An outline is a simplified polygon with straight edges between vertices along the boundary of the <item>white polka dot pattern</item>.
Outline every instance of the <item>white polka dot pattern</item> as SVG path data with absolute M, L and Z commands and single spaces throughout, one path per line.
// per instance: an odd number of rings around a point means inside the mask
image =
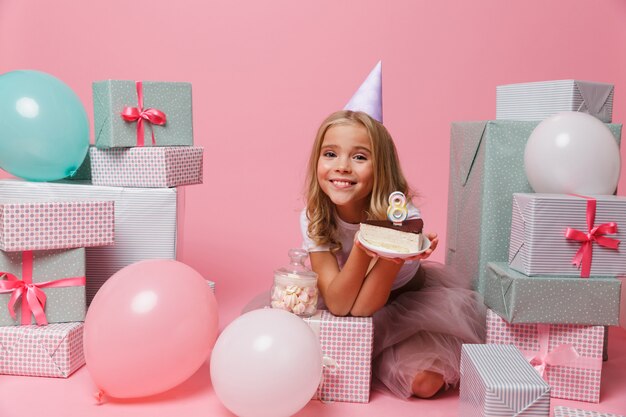
M 85 247 L 65 250 L 33 251 L 33 260 L 32 282 L 36 283 L 48 281 L 56 281 L 64 278 L 85 277 L 85 266 L 86 252 Z M 49 323 L 84 321 L 86 310 L 86 285 L 74 285 L 54 288 L 41 288 L 47 297 L 44 312 Z M 12 273 L 22 280 L 22 252 L 0 252 L 0 271 Z M 0 326 L 13 326 L 21 324 L 21 300 L 15 305 L 16 319 L 12 318 L 8 309 L 8 303 L 12 293 L 0 294 Z M 36 323 L 35 319 L 31 314 L 31 323 Z
M 126 187 L 164 188 L 202 183 L 203 169 L 203 147 L 196 147 L 179 146 L 175 147 L 145 147 L 123 148 L 99 149 L 94 147 L 90 149 L 92 180 L 92 185 Z
M 371 380 L 371 359 L 373 344 L 373 323 L 371 317 L 335 317 L 327 311 L 322 311 L 320 321 L 320 339 L 323 355 L 335 360 L 339 368 L 333 371 L 328 368 L 324 368 L 323 383 L 318 391 L 317 398 L 324 401 L 352 402 L 357 403 L 367 403 L 369 399 Z M 308 323 L 315 319 L 314 317 L 305 319 Z
M 601 370 L 590 370 L 571 367 L 547 365 L 545 373 L 546 380 L 551 385 L 551 397 L 582 401 L 599 403 Z M 549 341 L 548 352 L 552 351 L 558 346 L 564 344 L 572 345 L 580 356 L 597 359 L 601 364 L 604 336 L 604 327 L 566 324 L 550 324 L 549 329 Z M 492 311 L 488 309 L 487 320 L 487 344 L 513 344 L 522 351 L 540 351 L 536 324 L 509 324 Z
M 589 411 L 561 406 L 557 406 L 554 410 L 554 417 L 624 417 L 626 416 L 600 412 Z
M 66 378 L 85 364 L 83 349 L 83 323 L 78 321 L 73 323 L 58 323 L 45 326 L 36 326 L 0 327 L 0 374 L 45 377 L 53 377 Z
M 7 251 L 39 250 L 101 246 L 114 244 L 114 201 L 25 201 L 23 202 L 0 202 L 0 250 Z
M 163 126 L 144 123 L 144 146 L 152 146 L 152 130 L 154 133 L 156 146 L 193 146 L 192 99 L 192 84 L 185 82 L 172 82 L 142 81 L 142 87 L 144 110 L 152 108 L 162 111 L 166 117 L 166 122 Z M 126 106 L 138 107 L 138 100 L 136 82 L 127 80 L 108 80 L 93 82 L 94 125 L 96 146 L 101 148 L 118 147 L 130 147 L 137 146 L 137 123 L 130 123 L 123 120 L 120 115 Z
M 486 122 L 453 122 L 451 128 L 449 198 L 447 222 L 448 228 L 446 243 L 446 264 L 458 267 L 471 275 L 479 292 L 484 293 L 486 274 L 486 263 L 491 262 L 507 262 L 508 258 L 512 208 L 512 193 L 533 193 L 532 189 L 526 178 L 523 157 L 528 137 L 539 122 L 509 121 L 488 121 Z M 619 144 L 621 135 L 621 125 L 607 124 Z

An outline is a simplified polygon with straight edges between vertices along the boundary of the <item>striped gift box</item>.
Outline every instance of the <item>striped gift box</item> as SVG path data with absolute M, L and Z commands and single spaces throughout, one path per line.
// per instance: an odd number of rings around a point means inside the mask
M 468 417 L 549 416 L 550 408 L 550 387 L 526 360 L 515 346 L 509 345 L 483 345 L 463 344 L 461 354 L 461 360 L 460 407 L 459 416 Z
M 554 417 L 624 417 L 626 416 L 600 412 L 589 411 L 560 406 L 554 408 Z
M 579 196 L 560 194 L 543 194 L 521 193 L 513 195 L 513 202 L 510 243 L 509 248 L 509 265 L 513 269 L 530 276 L 543 275 L 580 277 L 583 270 L 573 264 L 574 259 L 583 244 L 580 240 L 566 238 L 567 227 L 587 234 L 589 230 L 587 223 L 588 199 Z M 590 196 L 596 200 L 594 227 L 615 221 L 617 225 L 617 233 L 603 236 L 621 241 L 626 240 L 626 196 Z M 626 274 L 626 251 L 603 246 L 594 240 L 591 244 L 592 256 L 589 258 L 591 262 L 590 275 L 597 276 L 614 276 Z
M 127 188 L 96 186 L 75 181 L 55 183 L 39 183 L 16 180 L 0 180 L 0 197 L 18 198 L 30 196 L 34 198 L 50 199 L 67 198 L 95 198 L 115 201 L 115 244 L 111 246 L 86 248 L 87 303 L 89 304 L 97 291 L 108 278 L 120 269 L 135 262 L 146 259 L 175 259 L 177 251 L 177 217 L 179 210 L 178 205 L 183 203 L 184 195 L 181 190 L 174 188 Z
M 171 147 L 142 147 L 101 149 L 94 147 L 90 148 L 91 169 L 92 181 L 94 185 L 126 187 L 144 187 L 149 188 L 172 187 L 197 184 L 201 184 L 203 179 L 203 148 L 192 146 L 173 146 Z
M 542 120 L 557 113 L 565 111 L 578 111 L 590 114 L 609 124 L 612 119 L 612 115 L 614 88 L 613 84 L 573 80 L 557 80 L 504 85 L 496 87 L 496 119 L 503 119 L 529 121 Z

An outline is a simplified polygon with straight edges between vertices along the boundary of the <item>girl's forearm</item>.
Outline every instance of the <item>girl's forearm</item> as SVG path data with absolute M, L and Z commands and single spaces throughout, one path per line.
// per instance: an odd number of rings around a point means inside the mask
M 371 270 L 364 281 L 349 313 L 354 316 L 371 316 L 377 311 L 385 305 L 390 295 L 392 284 L 402 265 L 389 260 L 380 258 Z
M 336 315 L 343 316 L 349 314 L 360 291 L 367 274 L 371 259 L 365 252 L 360 249 L 355 247 L 351 252 L 344 266 L 332 279 L 328 280 L 327 285 L 321 285 L 320 289 L 324 298 L 326 305 L 331 312 Z

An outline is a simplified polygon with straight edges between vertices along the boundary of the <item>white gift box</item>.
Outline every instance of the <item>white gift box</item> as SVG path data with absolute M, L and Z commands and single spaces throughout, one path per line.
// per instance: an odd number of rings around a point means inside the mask
M 612 115 L 614 88 L 613 84 L 574 80 L 556 80 L 514 84 L 496 86 L 496 119 L 503 119 L 529 121 L 542 120 L 557 113 L 565 111 L 577 111 L 590 114 L 607 123 L 612 122 Z
M 83 199 L 88 198 L 115 201 L 115 243 L 111 246 L 86 248 L 87 305 L 91 302 L 97 291 L 107 279 L 120 269 L 135 262 L 146 259 L 175 259 L 177 250 L 177 217 L 179 213 L 178 204 L 182 204 L 183 195 L 177 188 L 129 188 L 98 186 L 76 181 L 49 183 L 40 183 L 17 180 L 0 180 L 0 198 L 15 198 L 26 197 L 46 199 L 72 198 Z

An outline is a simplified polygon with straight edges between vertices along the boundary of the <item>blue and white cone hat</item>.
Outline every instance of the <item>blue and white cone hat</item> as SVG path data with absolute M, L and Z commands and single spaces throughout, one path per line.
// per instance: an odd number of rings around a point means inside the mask
M 366 113 L 379 122 L 383 124 L 382 103 L 382 62 L 379 61 L 344 108 L 344 110 L 361 111 Z

